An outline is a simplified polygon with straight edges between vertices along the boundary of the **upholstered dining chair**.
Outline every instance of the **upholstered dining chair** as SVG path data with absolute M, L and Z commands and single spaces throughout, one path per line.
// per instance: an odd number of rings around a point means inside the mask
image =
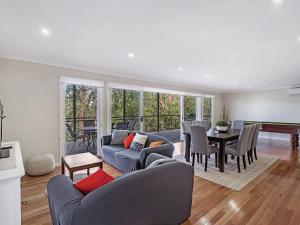
M 248 144 L 252 128 L 251 126 L 246 126 L 241 130 L 239 138 L 237 143 L 232 145 L 228 146 L 225 147 L 225 163 L 227 160 L 227 155 L 236 156 L 237 158 L 237 162 L 238 172 L 241 173 L 240 166 L 240 159 L 242 156 L 243 160 L 243 165 L 245 170 L 246 168 L 246 158 L 245 154 L 247 153 L 248 149 Z
M 256 125 L 252 141 L 251 146 L 251 157 L 253 161 L 253 154 L 254 152 L 254 156 L 257 161 L 257 153 L 256 149 L 258 141 L 258 138 L 260 130 L 260 126 L 261 125 L 257 124 Z
M 203 120 L 201 121 L 203 126 L 205 127 L 206 131 L 210 130 L 211 128 L 211 121 L 207 120 Z
M 217 168 L 217 154 L 218 148 L 214 146 L 210 146 L 208 142 L 208 140 L 206 130 L 204 126 L 191 126 L 190 129 L 191 133 L 192 151 L 192 166 L 194 166 L 195 159 L 195 155 L 197 154 L 203 155 L 205 155 L 205 171 L 207 171 L 208 158 L 211 154 L 215 153 L 215 164 Z
M 256 127 L 256 124 L 249 125 L 250 129 L 251 127 L 249 137 L 248 139 L 247 150 L 248 163 L 251 164 L 253 161 L 252 146 L 252 142 L 253 140 Z
M 237 129 L 242 130 L 243 129 L 245 125 L 245 121 L 241 120 L 234 120 L 233 122 L 232 120 L 231 129 Z

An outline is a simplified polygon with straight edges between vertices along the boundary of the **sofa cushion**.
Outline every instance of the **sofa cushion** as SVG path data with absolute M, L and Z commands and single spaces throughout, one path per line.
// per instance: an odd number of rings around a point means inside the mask
M 148 135 L 144 135 L 137 133 L 136 134 L 134 138 L 130 147 L 132 150 L 137 151 L 141 151 L 143 149 L 148 138 Z
M 74 186 L 80 191 L 84 194 L 88 194 L 88 193 L 93 191 L 102 186 L 114 180 L 114 178 L 105 172 L 101 169 L 98 170 L 98 171 L 83 179 L 76 183 Z
M 115 154 L 121 151 L 125 151 L 127 149 L 122 145 L 105 145 L 101 147 L 103 148 L 102 149 L 103 157 L 105 161 L 106 162 L 110 164 L 114 164 L 113 163 L 115 160 Z
M 128 135 L 128 131 L 126 130 L 114 130 L 113 134 L 112 135 L 111 145 L 122 145 L 125 139 Z
M 155 147 L 159 146 L 163 144 L 163 141 L 153 141 L 155 142 L 150 142 L 152 143 L 148 146 L 151 147 Z
M 149 147 L 152 142 L 161 141 L 163 141 L 162 145 L 163 144 L 167 143 L 167 141 L 165 141 L 165 139 L 157 135 L 155 135 L 151 134 L 150 136 L 149 134 L 147 141 L 145 145 L 145 147 Z
M 103 146 L 102 147 L 102 151 L 108 152 L 112 152 L 112 154 L 114 154 L 118 152 L 126 150 L 126 148 L 122 145 L 105 145 Z
M 130 147 L 135 136 L 134 132 L 133 134 L 132 132 L 128 137 L 125 138 L 124 143 L 124 147 L 126 148 L 130 148 Z
M 121 151 L 117 153 L 116 152 L 116 156 L 117 158 L 130 159 L 134 159 L 139 160 L 140 158 L 140 153 L 139 151 L 135 151 L 130 149 L 125 151 Z

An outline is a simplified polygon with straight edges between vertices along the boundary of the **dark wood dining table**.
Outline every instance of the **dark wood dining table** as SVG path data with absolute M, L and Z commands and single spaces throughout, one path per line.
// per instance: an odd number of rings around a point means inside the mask
M 218 151 L 218 163 L 219 171 L 224 173 L 224 169 L 225 165 L 224 166 L 225 158 L 225 147 L 227 142 L 232 141 L 238 140 L 240 134 L 240 130 L 229 130 L 225 133 L 221 133 L 217 132 L 215 128 L 213 128 L 208 131 L 207 132 L 208 141 L 218 143 L 219 150 Z M 186 146 L 185 147 L 185 157 L 187 162 L 190 162 L 191 150 L 190 151 L 191 141 L 191 135 L 187 133 L 184 133 Z

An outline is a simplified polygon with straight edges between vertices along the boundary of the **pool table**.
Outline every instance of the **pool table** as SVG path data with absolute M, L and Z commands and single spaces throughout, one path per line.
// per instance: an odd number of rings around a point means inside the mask
M 299 146 L 299 139 L 300 127 L 300 123 L 289 123 L 273 122 L 253 121 L 246 121 L 246 124 L 252 124 L 254 123 L 261 124 L 261 131 L 265 132 L 282 133 L 286 134 L 290 134 L 290 141 L 292 150 L 297 150 L 297 149 Z

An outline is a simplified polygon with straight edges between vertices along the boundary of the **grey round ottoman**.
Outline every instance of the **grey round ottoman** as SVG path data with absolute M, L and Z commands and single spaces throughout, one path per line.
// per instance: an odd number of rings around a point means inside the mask
M 38 176 L 48 174 L 54 170 L 55 168 L 55 159 L 53 155 L 48 153 L 46 154 L 39 155 L 31 158 L 26 161 L 25 166 L 26 173 L 31 176 Z

